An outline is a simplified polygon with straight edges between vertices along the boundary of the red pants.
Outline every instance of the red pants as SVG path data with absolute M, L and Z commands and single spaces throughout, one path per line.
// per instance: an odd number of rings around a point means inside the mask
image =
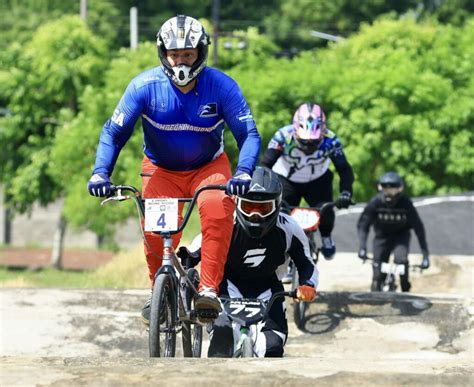
M 233 224 L 234 201 L 222 191 L 210 190 L 201 193 L 197 201 L 201 221 L 202 243 L 201 278 L 200 289 L 204 286 L 218 290 L 219 285 L 223 277 L 224 268 L 232 234 Z M 231 176 L 230 164 L 227 156 L 225 154 L 198 169 L 189 171 L 171 171 L 156 166 L 145 156 L 142 163 L 142 186 L 143 198 L 151 198 L 166 197 L 175 198 L 192 197 L 197 188 L 210 184 L 225 184 Z M 144 248 L 148 266 L 150 279 L 153 287 L 155 274 L 161 266 L 162 262 L 163 248 L 162 240 L 160 236 L 151 232 L 145 232 L 146 242 Z M 173 235 L 173 245 L 176 250 L 182 233 Z M 182 212 L 184 204 L 180 203 L 178 224 L 182 223 Z

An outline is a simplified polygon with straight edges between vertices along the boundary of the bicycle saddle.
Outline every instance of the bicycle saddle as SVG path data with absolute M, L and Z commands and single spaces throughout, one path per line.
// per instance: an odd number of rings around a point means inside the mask
M 179 257 L 184 268 L 189 269 L 189 268 L 193 268 L 198 265 L 201 260 L 201 248 L 194 252 L 191 252 L 187 247 L 183 246 L 182 246 L 178 248 L 177 256 Z

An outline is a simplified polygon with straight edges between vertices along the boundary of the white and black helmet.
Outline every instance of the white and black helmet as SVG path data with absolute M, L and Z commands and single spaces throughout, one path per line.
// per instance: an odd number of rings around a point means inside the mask
M 242 227 L 246 234 L 252 238 L 257 239 L 262 237 L 269 232 L 272 227 L 276 224 L 281 205 L 282 195 L 282 186 L 277 174 L 268 168 L 259 166 L 254 171 L 248 192 L 242 196 L 237 196 L 236 207 L 236 218 Z
M 209 36 L 206 32 L 202 24 L 197 20 L 191 17 L 183 15 L 178 15 L 164 22 L 157 35 L 157 41 L 158 55 L 165 73 L 173 82 L 179 86 L 184 86 L 188 84 L 197 77 L 206 65 L 208 56 L 208 46 L 210 42 Z M 198 48 L 198 58 L 192 66 L 181 65 L 172 67 L 168 61 L 166 54 L 167 50 L 186 49 L 193 49 Z

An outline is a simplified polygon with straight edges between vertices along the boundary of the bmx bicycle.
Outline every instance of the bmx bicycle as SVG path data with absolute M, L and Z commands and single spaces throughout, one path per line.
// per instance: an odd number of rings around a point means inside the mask
M 307 237 L 309 243 L 311 258 L 312 256 L 314 264 L 317 264 L 320 252 L 320 248 L 317 246 L 315 237 L 320 223 L 321 216 L 323 216 L 325 211 L 336 206 L 335 202 L 325 202 L 320 207 L 286 206 L 285 208 L 290 211 L 290 214 L 304 231 Z M 303 301 L 293 303 L 293 316 L 296 326 L 300 329 L 304 329 L 304 324 L 305 314 L 310 303 Z M 290 268 L 289 275 L 291 278 L 291 290 L 296 290 L 299 285 L 299 277 L 295 266 L 293 263 Z
M 404 275 L 406 272 L 406 265 L 394 262 L 391 255 L 388 262 L 380 262 L 380 272 L 386 275 L 382 284 L 382 292 L 396 292 L 398 287 L 397 277 Z M 408 264 L 408 270 L 413 271 L 418 271 L 422 274 L 424 269 L 420 264 L 418 265 Z M 373 257 L 367 256 L 363 261 L 363 265 L 367 261 L 373 261 Z
M 259 331 L 258 325 L 266 321 L 270 310 L 273 304 L 278 298 L 285 297 L 291 297 L 296 298 L 296 290 L 291 291 L 283 291 L 274 293 L 269 300 L 265 300 L 256 298 L 240 298 L 220 297 L 225 311 L 230 320 L 234 322 L 240 326 L 239 333 L 239 339 L 233 354 L 233 358 L 239 358 L 256 357 L 255 345 Z
M 204 190 L 226 190 L 226 185 L 206 185 L 197 189 L 192 198 L 171 198 L 149 199 L 143 200 L 139 190 L 132 186 L 126 185 L 118 185 L 111 188 L 113 195 L 102 201 L 102 205 L 111 201 L 122 201 L 134 198 L 140 220 L 144 219 L 145 231 L 151 231 L 161 236 L 163 243 L 163 260 L 162 265 L 156 274 L 152 293 L 149 330 L 149 357 L 175 357 L 176 349 L 176 334 L 181 332 L 184 357 L 200 357 L 202 349 L 202 325 L 198 318 L 217 318 L 212 311 L 196 311 L 194 304 L 198 295 L 199 273 L 195 268 L 182 265 L 172 245 L 172 235 L 179 233 L 185 228 L 198 197 Z M 182 223 L 178 226 L 178 203 L 189 203 L 184 215 Z M 127 191 L 134 195 L 123 195 Z

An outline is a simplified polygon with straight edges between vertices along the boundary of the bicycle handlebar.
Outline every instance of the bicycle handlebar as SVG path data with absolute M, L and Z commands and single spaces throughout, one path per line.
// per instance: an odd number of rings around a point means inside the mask
M 419 271 L 421 272 L 427 269 L 423 268 L 421 264 L 409 264 L 408 266 L 410 270 L 414 271 L 417 269 L 421 270 Z M 367 260 L 368 261 L 372 261 L 374 260 L 373 257 L 370 257 L 366 255 L 366 257 L 364 258 L 360 258 L 363 262 L 361 263 L 365 264 Z M 393 262 L 393 264 L 398 265 L 405 265 L 402 263 L 397 263 Z
M 204 191 L 209 190 L 217 190 L 226 191 L 226 185 L 206 185 L 201 187 L 196 190 L 192 198 L 177 198 L 180 203 L 186 202 L 190 203 L 188 208 L 186 210 L 182 223 L 178 226 L 177 230 L 160 232 L 161 231 L 154 231 L 154 233 L 172 235 L 181 232 L 186 225 L 199 195 Z M 122 191 L 128 191 L 134 193 L 133 198 L 136 202 L 142 216 L 145 217 L 145 209 L 142 197 L 138 189 L 129 185 L 116 185 L 111 187 L 111 192 L 116 195 L 107 198 L 101 202 L 101 206 L 110 201 L 122 201 L 132 198 L 127 195 L 122 195 Z

